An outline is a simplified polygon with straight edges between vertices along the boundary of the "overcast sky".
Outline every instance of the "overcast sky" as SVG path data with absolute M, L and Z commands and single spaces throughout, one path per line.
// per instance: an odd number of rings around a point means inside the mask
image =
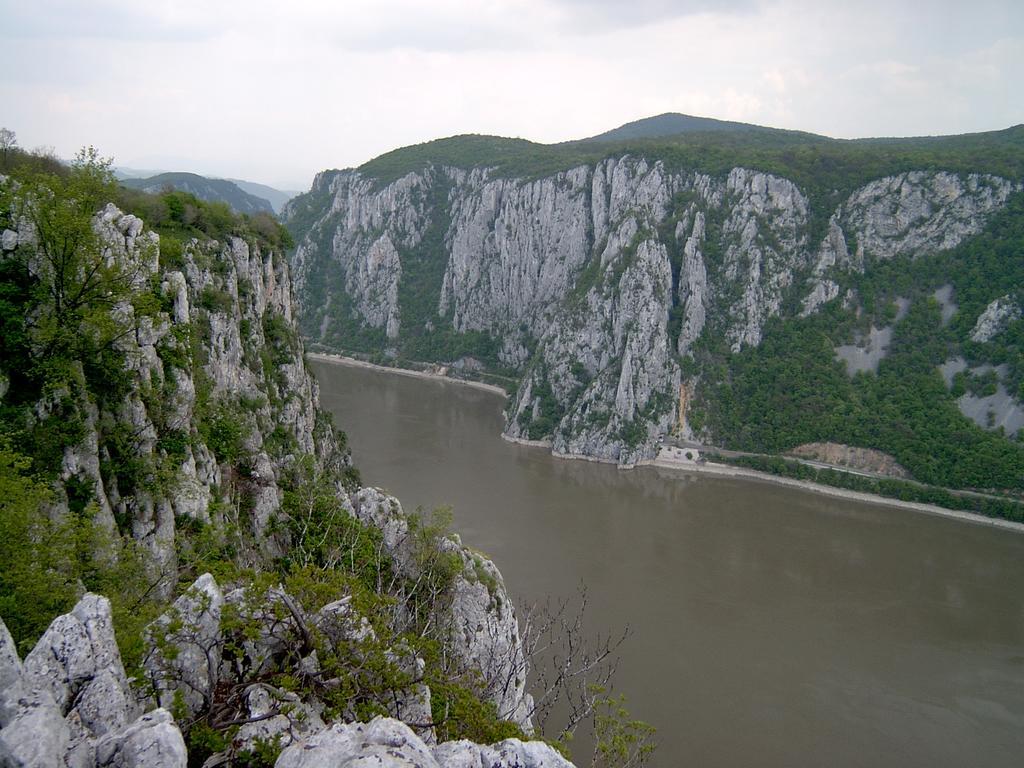
M 460 133 L 489 133 L 553 142 L 593 135 L 634 119 L 670 111 L 811 131 L 837 137 L 943 134 L 997 129 L 1024 122 L 1024 2 L 1017 0 L 956 1 L 700 0 L 230 0 L 0 0 L 0 125 L 15 130 L 23 147 L 53 146 L 63 157 L 90 143 L 123 166 L 180 170 L 247 179 L 290 189 L 306 189 L 318 169 L 354 166 L 395 147 Z

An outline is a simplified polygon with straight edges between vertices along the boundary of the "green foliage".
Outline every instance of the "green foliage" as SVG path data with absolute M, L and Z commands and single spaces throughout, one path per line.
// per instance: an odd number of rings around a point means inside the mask
M 565 409 L 555 396 L 546 375 L 543 374 L 534 378 L 534 386 L 531 393 L 539 402 L 537 418 L 528 421 L 527 432 L 528 438 L 532 440 L 540 440 L 551 436 L 564 415 Z M 524 411 L 522 416 L 528 419 L 531 415 L 530 411 Z
M 1024 447 L 997 433 L 983 430 L 960 413 L 953 395 L 970 387 L 991 392 L 991 376 L 975 382 L 962 377 L 950 393 L 935 367 L 958 352 L 958 325 L 944 326 L 937 301 L 922 292 L 930 284 L 919 274 L 919 289 L 906 317 L 895 325 L 888 356 L 881 361 L 877 374 L 862 373 L 850 379 L 841 363 L 834 359 L 833 344 L 843 343 L 859 321 L 835 301 L 815 317 L 772 321 L 766 328 L 762 345 L 725 358 L 726 370 L 706 376 L 710 382 L 702 397 L 709 410 L 708 425 L 718 441 L 730 448 L 776 454 L 806 442 L 829 441 L 874 448 L 890 453 L 921 482 L 954 488 L 1017 490 L 1024 488 Z M 885 314 L 892 292 L 862 284 L 863 295 L 873 297 L 872 305 Z M 935 265 L 927 261 L 910 269 L 929 272 Z M 945 272 L 958 282 L 959 272 Z
M 205 723 L 200 722 L 192 726 L 188 732 L 188 754 L 189 766 L 199 768 L 212 755 L 225 751 L 230 745 L 230 740 L 224 732 L 216 730 Z
M 197 408 L 198 433 L 220 463 L 234 464 L 245 455 L 245 443 L 250 431 L 246 420 L 237 403 L 222 400 L 203 404 L 201 408 Z
M 391 563 L 381 548 L 382 534 L 378 529 L 363 524 L 347 512 L 340 501 L 334 476 L 320 468 L 313 456 L 301 456 L 292 464 L 283 480 L 284 495 L 281 510 L 286 517 L 291 544 L 286 563 L 302 568 L 309 566 L 318 568 L 343 569 L 372 591 L 390 579 Z
M 249 217 L 245 217 L 245 221 L 249 228 L 263 243 L 280 252 L 286 251 L 295 247 L 294 241 L 288 230 L 269 212 L 259 212 Z
M 186 263 L 184 256 L 184 245 L 180 239 L 171 234 L 167 233 L 161 236 L 160 243 L 160 264 L 162 268 L 167 270 L 174 269 L 179 270 L 184 269 Z M 148 223 L 150 219 L 142 219 Z
M 288 321 L 282 315 L 269 311 L 263 315 L 262 322 L 263 333 L 267 344 L 270 349 L 274 366 L 279 366 L 289 362 L 298 355 L 299 343 L 297 335 Z
M 230 314 L 234 306 L 234 299 L 228 292 L 210 285 L 206 285 L 201 292 L 197 302 L 198 306 L 211 312 L 216 312 Z
M 0 613 L 22 655 L 30 649 L 54 617 L 69 608 L 74 598 L 73 569 L 66 548 L 62 546 L 67 540 L 66 534 L 48 523 L 41 511 L 43 505 L 53 501 L 49 488 L 30 474 L 31 460 L 12 450 L 6 438 L 0 438 L 0 561 L 5 565 L 0 571 Z
M 281 739 L 280 733 L 266 739 L 260 738 L 255 739 L 253 747 L 242 751 L 236 755 L 233 761 L 233 765 L 239 768 L 273 768 L 282 750 L 280 743 Z
M 140 490 L 153 489 L 156 469 L 152 456 L 140 451 L 140 437 L 130 425 L 124 422 L 107 418 L 101 426 L 101 438 L 108 457 L 101 462 L 101 469 L 108 482 L 113 478 L 120 493 L 129 495 Z M 122 529 L 127 529 L 127 521 L 123 521 Z
M 152 587 L 145 554 L 133 541 L 120 539 L 96 520 L 96 507 L 92 503 L 55 521 L 46 512 L 54 498 L 48 486 L 29 472 L 30 460 L 12 449 L 6 438 L 0 438 L 0 561 L 5 565 L 0 571 L 0 614 L 23 655 L 32 648 L 54 617 L 69 610 L 86 589 L 110 597 L 118 642 L 126 667 L 132 669 L 141 662 L 143 626 L 155 616 L 156 604 L 148 598 Z
M 204 201 L 190 193 L 168 188 L 155 195 L 121 186 L 114 189 L 108 199 L 115 200 L 120 208 L 136 215 L 161 236 L 161 257 L 163 265 L 168 268 L 180 268 L 183 264 L 181 243 L 193 238 L 223 240 L 235 235 L 257 243 L 271 250 L 283 251 L 294 246 L 290 234 L 268 213 L 258 213 L 251 217 L 235 214 L 225 201 Z
M 33 313 L 26 318 L 24 327 L 31 342 L 32 359 L 38 365 L 48 365 L 54 357 L 84 359 L 96 352 L 107 348 L 127 330 L 111 311 L 116 304 L 130 296 L 132 281 L 141 267 L 107 262 L 99 237 L 92 225 L 93 216 L 113 195 L 113 178 L 109 159 L 101 159 L 94 148 L 80 150 L 67 174 L 29 173 L 18 180 L 18 186 L 5 191 L 5 201 L 11 206 L 13 215 L 26 219 L 36 230 L 35 242 L 19 248 L 15 258 L 25 264 L 30 257 L 35 259 L 34 278 L 30 285 Z
M 655 728 L 645 722 L 632 718 L 625 706 L 625 696 L 613 697 L 607 694 L 603 688 L 597 687 L 593 716 L 595 743 L 595 748 L 592 766 L 605 766 L 619 768 L 643 765 L 648 762 L 657 746 L 654 740 Z
M 478 691 L 470 685 L 438 677 L 430 679 L 432 717 L 437 726 L 436 731 L 439 742 L 462 739 L 466 739 L 482 744 L 493 744 L 504 739 L 515 738 L 523 740 L 529 739 L 516 724 L 499 718 L 495 705 L 491 702 L 482 700 Z
M 159 356 L 165 367 L 165 372 L 171 379 L 175 374 L 167 369 L 169 367 L 188 372 L 192 367 L 192 329 L 191 324 L 181 324 L 173 326 L 168 334 L 158 342 L 156 349 Z
M 727 378 L 719 381 L 707 398 L 713 405 L 711 426 L 714 433 L 738 449 L 768 452 L 779 452 L 803 443 L 829 439 L 838 432 L 836 421 L 842 420 L 853 398 L 853 389 L 842 363 L 834 360 L 833 344 L 817 319 L 787 322 L 772 320 L 766 329 L 762 343 L 758 348 L 748 348 L 729 358 Z

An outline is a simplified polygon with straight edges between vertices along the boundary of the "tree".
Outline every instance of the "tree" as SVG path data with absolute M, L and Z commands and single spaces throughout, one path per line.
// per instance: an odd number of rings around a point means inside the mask
M 2 153 L 2 165 L 6 169 L 11 152 L 17 148 L 17 140 L 15 132 L 5 127 L 0 127 L 0 153 Z
M 55 358 L 84 357 L 83 353 L 94 354 L 109 347 L 126 330 L 111 312 L 115 306 L 129 297 L 141 265 L 126 264 L 107 251 L 93 220 L 102 206 L 114 198 L 116 188 L 109 158 L 101 158 L 95 148 L 87 147 L 79 152 L 66 175 L 44 172 L 31 173 L 12 188 L 12 219 L 31 229 L 31 243 L 22 252 L 35 282 L 34 310 L 26 320 L 36 361 L 46 365 Z

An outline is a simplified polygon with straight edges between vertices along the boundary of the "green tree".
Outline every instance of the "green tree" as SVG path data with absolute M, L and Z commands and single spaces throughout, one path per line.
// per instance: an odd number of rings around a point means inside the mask
M 79 152 L 66 175 L 43 172 L 30 173 L 11 189 L 12 217 L 30 224 L 34 237 L 20 252 L 35 280 L 35 308 L 27 323 L 37 361 L 44 362 L 85 352 L 95 353 L 109 346 L 126 329 L 113 317 L 112 308 L 128 297 L 142 265 L 127 265 L 107 252 L 94 224 L 95 216 L 102 206 L 114 198 L 116 188 L 109 158 L 101 158 L 95 148 L 87 147 Z

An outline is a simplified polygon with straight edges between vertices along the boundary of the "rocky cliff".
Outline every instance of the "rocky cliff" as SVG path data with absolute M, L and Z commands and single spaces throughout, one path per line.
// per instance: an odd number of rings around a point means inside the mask
M 856 292 L 839 293 L 870 265 L 950 249 L 983 229 L 1020 184 L 992 174 L 910 170 L 871 180 L 838 199 L 834 191 L 813 201 L 800 185 L 782 175 L 739 166 L 718 174 L 674 169 L 657 159 L 625 153 L 538 177 L 518 176 L 493 168 L 428 164 L 388 182 L 360 170 L 320 173 L 310 193 L 293 201 L 285 215 L 302 238 L 292 261 L 302 326 L 309 339 L 326 347 L 449 362 L 476 360 L 517 379 L 504 430 L 508 437 L 549 440 L 555 452 L 631 465 L 655 455 L 659 438 L 671 432 L 693 438 L 692 426 L 678 410 L 681 385 L 694 390 L 703 378 L 694 357 L 699 348 L 734 354 L 759 345 L 771 318 L 809 316 L 837 298 L 857 306 Z
M 110 601 L 85 593 L 70 613 L 57 617 L 22 661 L 8 628 L 0 624 L 0 766 L 185 766 L 185 736 L 213 754 L 211 766 L 275 753 L 289 744 L 304 745 L 281 765 L 320 765 L 337 758 L 338 741 L 359 717 L 383 713 L 408 722 L 378 720 L 365 727 L 383 739 L 345 740 L 345 760 L 367 759 L 406 740 L 421 766 L 437 764 L 429 749 L 497 765 L 569 765 L 549 747 L 516 741 L 489 749 L 470 743 L 436 745 L 435 722 L 450 732 L 461 716 L 446 703 L 459 692 L 520 734 L 532 734 L 532 705 L 516 613 L 496 566 L 449 535 L 402 511 L 398 499 L 359 485 L 343 440 L 319 407 L 317 384 L 306 368 L 293 314 L 293 290 L 287 262 L 274 244 L 245 232 L 219 238 L 158 236 L 138 218 L 109 204 L 89 220 L 75 275 L 103 274 L 108 283 L 76 319 L 72 337 L 105 338 L 102 356 L 84 355 L 78 342 L 63 342 L 58 376 L 41 348 L 52 290 L 24 292 L 25 342 L 2 366 L 4 431 L 21 440 L 12 446 L 30 454 L 48 487 L 36 526 L 80 526 L 106 541 L 134 543 L 80 552 L 99 572 L 138 549 L 146 586 L 123 611 L 164 610 L 138 638 L 117 638 L 145 648 L 129 680 L 115 639 Z M 54 253 L 38 193 L 1 178 L 10 205 L 0 262 L 10 286 L 56 285 Z M 177 583 L 197 563 L 212 563 L 228 575 L 226 584 L 205 573 L 190 586 Z M 444 669 L 402 633 L 437 645 Z M 431 709 L 431 681 L 446 698 L 441 715 Z M 86 587 L 81 579 L 50 599 L 56 604 Z M 53 451 L 30 443 L 30 436 L 50 436 Z M 289 574 L 297 578 L 301 595 L 284 591 Z M 20 478 L 18 463 L 2 468 Z

